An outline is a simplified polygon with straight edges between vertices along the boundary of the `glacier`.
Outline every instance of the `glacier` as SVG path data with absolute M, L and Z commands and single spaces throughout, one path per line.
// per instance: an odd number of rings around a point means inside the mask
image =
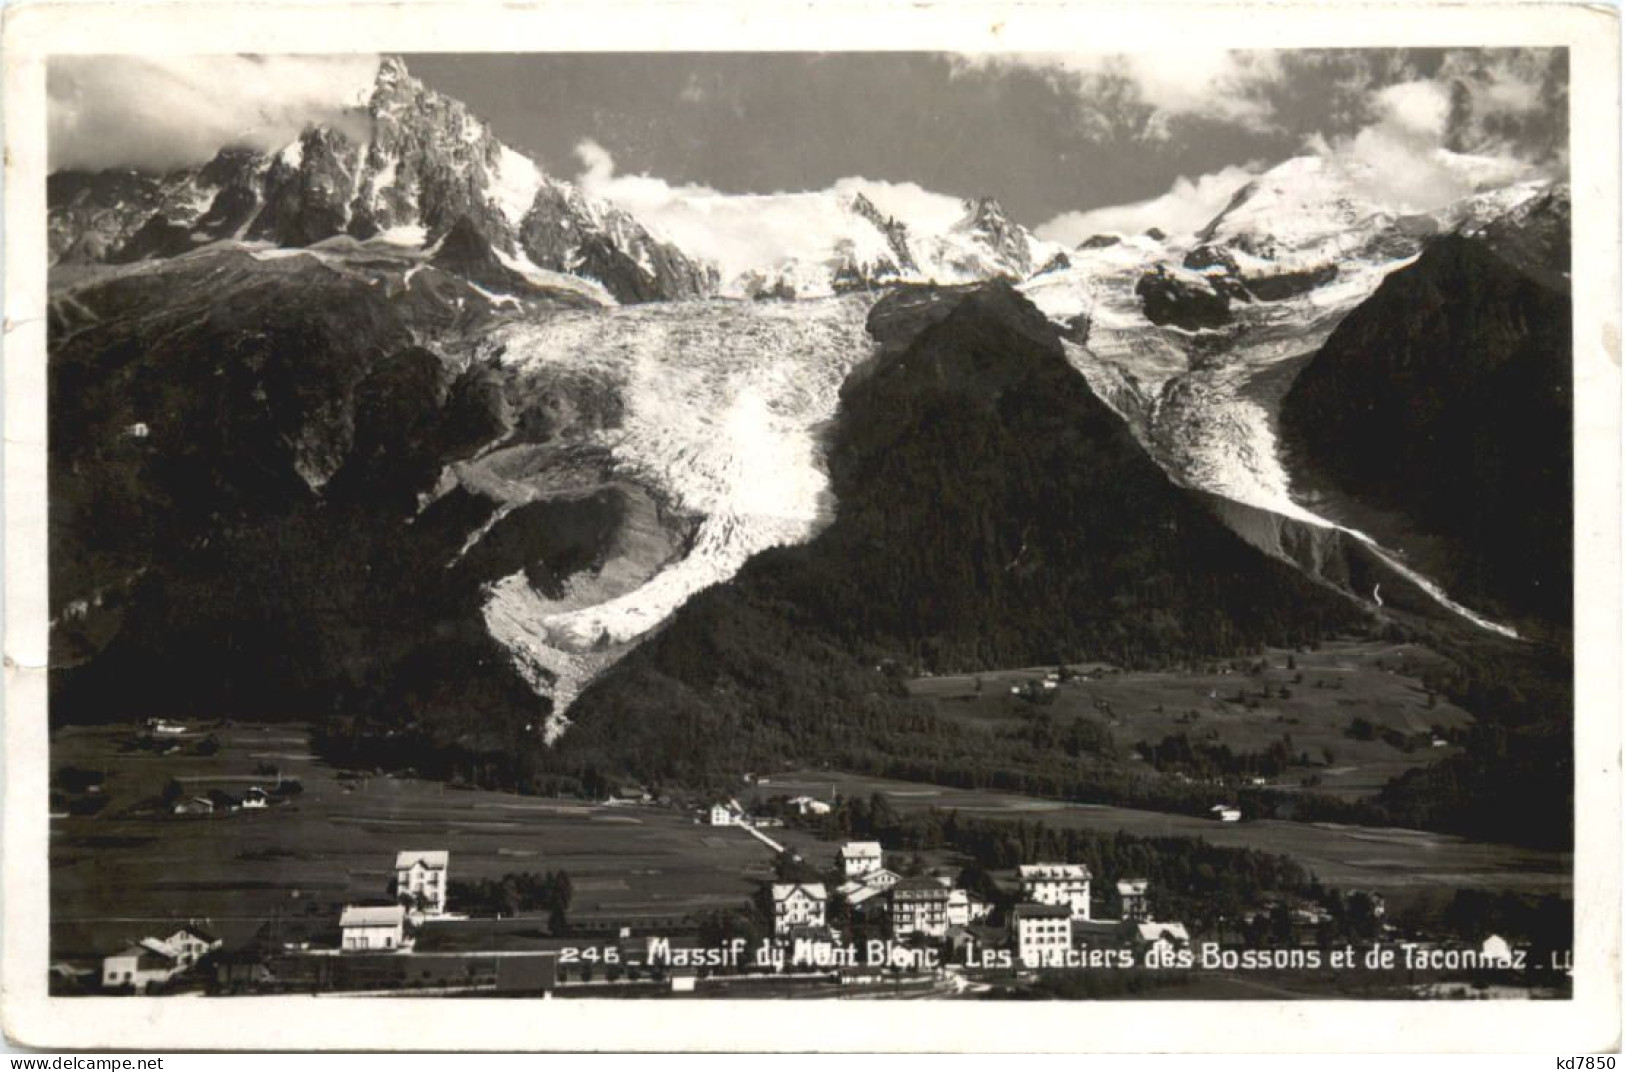
M 1398 214 L 1362 198 L 1357 180 L 1318 157 L 1290 160 L 1241 189 L 1229 207 L 1202 231 L 1179 242 L 1142 235 L 1071 254 L 1072 266 L 1028 280 L 1020 289 L 1047 316 L 1063 326 L 1085 317 L 1090 325 L 1086 344 L 1066 343 L 1069 361 L 1126 420 L 1152 455 L 1178 483 L 1316 526 L 1340 531 L 1357 540 L 1450 612 L 1500 636 L 1517 637 L 1516 631 L 1461 604 L 1370 536 L 1327 519 L 1298 502 L 1278 447 L 1276 414 L 1297 367 L 1319 350 L 1344 316 L 1370 296 L 1388 274 L 1413 262 L 1426 236 L 1455 228 L 1473 228 L 1515 212 L 1553 187 L 1549 181 L 1525 178 L 1468 195 L 1424 213 Z M 1192 330 L 1147 322 L 1135 287 L 1143 275 L 1159 266 L 1189 286 L 1205 287 L 1230 273 L 1244 281 L 1290 272 L 1331 271 L 1331 279 L 1278 299 L 1233 302 L 1233 321 L 1221 327 Z M 1220 250 L 1233 266 L 1190 267 L 1186 263 L 1197 249 Z M 1482 161 L 1442 153 L 1469 181 L 1482 179 Z
M 564 370 L 612 385 L 625 408 L 619 422 L 592 435 L 592 444 L 610 452 L 617 473 L 668 498 L 674 508 L 700 518 L 688 552 L 637 585 L 598 602 L 582 602 L 579 585 L 553 600 L 529 586 L 521 570 L 491 586 L 484 610 L 486 625 L 534 685 L 547 681 L 556 713 L 545 731 L 551 739 L 564 729 L 563 715 L 581 688 L 625 647 L 665 620 L 697 591 L 732 577 L 750 557 L 771 547 L 808 541 L 830 522 L 834 509 L 818 430 L 835 416 L 841 385 L 852 370 L 875 352 L 864 326 L 871 299 L 857 295 L 789 303 L 712 300 L 577 311 L 503 325 L 485 343 L 519 377 Z

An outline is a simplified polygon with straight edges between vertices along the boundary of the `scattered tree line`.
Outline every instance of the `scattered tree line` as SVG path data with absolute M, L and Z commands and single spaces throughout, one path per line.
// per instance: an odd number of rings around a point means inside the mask
M 564 933 L 573 893 L 573 884 L 567 872 L 560 870 L 543 873 L 528 872 L 504 874 L 500 879 L 472 879 L 452 880 L 447 887 L 448 904 L 457 911 L 473 915 L 515 916 L 525 913 L 547 913 L 552 934 Z

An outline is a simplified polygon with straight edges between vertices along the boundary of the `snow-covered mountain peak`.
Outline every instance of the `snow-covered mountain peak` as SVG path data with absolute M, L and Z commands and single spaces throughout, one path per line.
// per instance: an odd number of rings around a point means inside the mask
M 403 57 L 397 54 L 387 54 L 381 57 L 374 83 L 375 94 L 380 89 L 396 86 L 409 81 L 415 81 L 410 75 Z
M 1528 179 L 1528 169 L 1499 159 L 1462 154 L 1439 149 L 1390 169 L 1355 153 L 1331 151 L 1313 153 L 1284 161 L 1241 186 L 1226 207 L 1195 236 L 1199 243 L 1219 243 L 1289 266 L 1346 255 L 1375 233 L 1425 217 L 1447 219 L 1453 208 L 1486 191 L 1505 191 Z
M 965 215 L 953 228 L 954 232 L 969 236 L 985 244 L 993 256 L 1015 269 L 1018 278 L 1025 277 L 1033 268 L 1032 239 L 1027 232 L 1011 220 L 997 200 L 989 195 L 964 200 Z
M 1535 179 L 1475 192 L 1428 212 L 1399 212 L 1375 202 L 1352 181 L 1349 172 L 1314 156 L 1289 161 L 1244 186 L 1220 215 L 1192 241 L 1161 243 L 1142 236 L 1083 244 L 1071 254 L 1071 267 L 1030 279 L 1022 290 L 1049 318 L 1070 329 L 1086 323 L 1086 342 L 1067 351 L 1098 392 L 1122 412 L 1169 473 L 1186 484 L 1289 516 L 1302 517 L 1276 450 L 1273 413 L 1294 361 L 1318 350 L 1347 313 L 1369 297 L 1390 273 L 1411 263 L 1431 236 L 1451 231 L 1483 235 L 1502 256 L 1523 263 L 1551 263 L 1568 233 L 1566 187 Z
M 291 143 L 271 153 L 226 149 L 210 164 L 161 176 L 131 175 L 119 182 L 66 173 L 52 178 L 52 250 L 54 259 L 128 261 L 171 256 L 214 241 L 268 241 L 280 246 L 307 246 L 341 234 L 364 240 L 380 234 L 397 241 L 414 236 L 431 246 L 465 218 L 493 248 L 525 269 L 574 274 L 601 285 L 622 301 L 696 297 L 714 290 L 713 274 L 675 247 L 654 238 L 630 213 L 588 197 L 571 184 L 547 177 L 535 162 L 501 141 L 489 125 L 461 102 L 438 92 L 411 75 L 399 56 L 382 59 L 368 98 L 329 124 L 309 126 Z

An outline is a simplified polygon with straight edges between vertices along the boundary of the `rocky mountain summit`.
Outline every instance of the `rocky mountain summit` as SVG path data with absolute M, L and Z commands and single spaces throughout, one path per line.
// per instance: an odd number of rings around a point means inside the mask
M 696 297 L 715 289 L 714 276 L 615 206 L 587 197 L 573 184 L 544 175 L 531 160 L 504 144 L 464 104 L 424 87 L 396 57 L 383 60 L 367 103 L 341 124 L 312 126 L 274 155 L 227 147 L 203 166 L 156 177 L 128 171 L 54 173 L 50 178 L 51 252 L 54 262 L 125 262 L 175 255 L 215 241 L 236 240 L 302 248 L 339 235 L 432 247 L 463 219 L 518 271 L 531 267 L 592 278 L 622 302 Z
M 618 302 L 685 300 L 714 294 L 781 299 L 820 297 L 904 281 L 958 283 L 994 278 L 1025 279 L 1037 263 L 1057 253 L 1013 221 L 992 196 L 967 199 L 956 222 L 911 220 L 887 213 L 862 189 L 715 198 L 713 205 L 748 222 L 757 213 L 786 207 L 818 222 L 748 263 L 714 263 L 657 234 L 625 209 L 544 172 L 529 158 L 507 145 L 462 103 L 428 88 L 396 57 L 383 59 L 368 99 L 335 122 L 312 126 L 274 154 L 226 146 L 209 162 L 158 176 L 126 170 L 55 173 L 49 177 L 50 251 L 53 264 L 124 263 L 171 257 L 221 241 L 301 248 L 342 236 L 433 250 L 463 220 L 519 278 L 540 270 L 589 280 Z

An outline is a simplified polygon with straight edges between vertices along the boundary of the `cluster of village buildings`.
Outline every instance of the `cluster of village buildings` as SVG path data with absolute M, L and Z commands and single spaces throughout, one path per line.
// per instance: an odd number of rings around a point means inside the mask
M 839 941 L 827 924 L 831 899 L 840 899 L 855 915 L 884 919 L 893 941 L 939 943 L 958 948 L 974 942 L 1006 946 L 1014 953 L 1014 966 L 1030 969 L 1071 966 L 1068 952 L 1090 947 L 1119 949 L 1182 948 L 1191 940 L 1183 923 L 1155 921 L 1150 917 L 1147 879 L 1127 879 L 1115 885 L 1123 908 L 1121 920 L 1095 919 L 1092 904 L 1092 876 L 1087 866 L 1073 863 L 1039 863 L 1019 868 L 1020 901 L 1009 911 L 1004 929 L 986 926 L 995 906 L 943 876 L 904 877 L 885 867 L 883 846 L 873 840 L 844 843 L 836 860 L 841 883 L 832 891 L 822 882 L 779 883 L 771 888 L 775 935 L 801 939 Z
M 831 903 L 845 904 L 853 921 L 872 924 L 898 946 L 949 950 L 977 942 L 1011 950 L 1013 968 L 1067 967 L 1064 953 L 1081 945 L 1187 943 L 1189 938 L 1183 925 L 1150 920 L 1144 879 L 1117 883 L 1124 919 L 1110 922 L 1093 918 L 1090 871 L 1083 864 L 1033 864 L 1020 869 L 1020 902 L 1008 913 L 1004 927 L 991 926 L 994 904 L 946 878 L 927 875 L 904 877 L 888 867 L 879 841 L 853 841 L 840 846 L 831 872 L 838 882 L 780 882 L 764 890 L 772 921 L 772 942 L 782 951 L 779 963 L 790 968 L 826 965 L 825 955 L 845 940 L 831 920 Z M 303 957 L 413 954 L 414 936 L 427 924 L 465 918 L 448 910 L 450 854 L 443 850 L 410 850 L 396 854 L 393 904 L 353 903 L 341 908 L 337 948 L 301 949 Z M 140 992 L 175 980 L 221 947 L 220 939 L 190 924 L 165 938 L 147 938 L 103 959 L 102 987 Z M 668 939 L 640 939 L 653 949 Z M 693 941 L 677 940 L 678 946 L 693 947 Z
M 340 952 L 400 952 L 412 949 L 408 923 L 418 924 L 431 918 L 452 918 L 445 905 L 449 854 L 444 851 L 409 851 L 398 854 L 395 867 L 397 903 L 389 905 L 345 905 L 340 918 Z M 194 969 L 206 956 L 221 950 L 222 941 L 197 923 L 190 923 L 164 938 L 146 937 L 102 959 L 101 981 L 103 989 L 141 992 L 172 982 Z
M 171 808 L 172 813 L 178 815 L 210 815 L 227 813 L 242 810 L 255 810 L 269 807 L 273 799 L 271 792 L 260 786 L 255 785 L 250 787 L 239 797 L 216 788 L 205 793 L 191 796 L 176 801 Z
M 1152 920 L 1149 908 L 1147 879 L 1130 879 L 1116 883 L 1123 918 L 1103 921 L 1092 913 L 1092 874 L 1084 864 L 1038 863 L 1019 868 L 1021 902 L 1014 906 L 1003 929 L 986 927 L 995 905 L 943 876 L 903 876 L 885 866 L 885 852 L 878 841 L 854 841 L 841 845 L 834 865 L 841 882 L 832 889 L 824 882 L 776 882 L 768 890 L 774 937 L 795 948 L 802 959 L 817 960 L 821 949 L 841 944 L 843 936 L 831 925 L 829 908 L 836 897 L 857 916 L 884 922 L 892 942 L 957 945 L 980 940 L 1010 946 L 1017 966 L 1027 968 L 1064 967 L 1067 951 L 1089 946 L 1142 949 L 1186 947 L 1191 939 L 1183 923 Z M 454 918 L 447 908 L 449 854 L 442 850 L 399 852 L 395 862 L 397 903 L 389 905 L 348 905 L 340 915 L 341 952 L 391 952 L 411 949 L 411 929 L 431 920 Z
M 782 881 L 764 887 L 762 904 L 772 929 L 764 944 L 769 959 L 724 958 L 682 928 L 619 928 L 619 934 L 554 936 L 558 948 L 503 949 L 499 938 L 474 952 L 447 951 L 424 937 L 441 929 L 483 925 L 451 911 L 448 902 L 450 856 L 445 850 L 400 851 L 394 860 L 393 904 L 353 903 L 341 908 L 338 946 L 302 944 L 259 955 L 221 953 L 221 940 L 191 922 L 166 937 L 146 937 L 102 960 L 102 989 L 140 993 L 181 981 L 208 957 L 221 983 L 274 988 L 392 992 L 403 988 L 486 989 L 519 994 L 551 993 L 558 985 L 591 985 L 595 980 L 581 962 L 655 968 L 672 991 L 692 991 L 700 968 L 732 981 L 765 970 L 829 979 L 829 968 L 841 969 L 842 983 L 884 982 L 879 968 L 899 968 L 966 985 L 966 975 L 940 971 L 956 965 L 1025 971 L 1149 965 L 1189 950 L 1192 939 L 1183 923 L 1153 919 L 1148 879 L 1127 877 L 1114 883 L 1120 917 L 1103 919 L 1095 913 L 1093 875 L 1083 863 L 1048 862 L 1020 866 L 1018 900 L 999 915 L 993 903 L 949 878 L 925 874 L 904 876 L 888 867 L 885 850 L 877 840 L 842 843 L 824 880 Z M 858 946 L 841 928 L 885 939 L 865 941 L 888 950 L 885 962 L 842 960 L 840 951 Z M 726 825 L 745 825 L 733 814 Z
M 415 925 L 429 919 L 448 918 L 447 899 L 449 853 L 443 850 L 411 850 L 398 853 L 395 862 L 396 903 L 388 905 L 346 905 L 340 917 L 341 950 L 349 952 L 393 951 L 412 948 L 406 927 L 409 921 Z

